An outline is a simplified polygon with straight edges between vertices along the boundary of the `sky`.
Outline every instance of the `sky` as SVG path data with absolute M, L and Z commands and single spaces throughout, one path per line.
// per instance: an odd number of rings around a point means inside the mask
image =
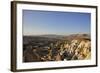
M 42 35 L 51 34 L 62 35 L 77 34 L 89 33 L 91 32 L 90 29 L 91 25 L 90 27 L 91 23 L 91 14 L 89 13 L 84 13 L 80 12 L 82 13 L 76 12 L 67 12 L 51 11 L 46 11 L 30 10 L 23 10 L 23 35 Z

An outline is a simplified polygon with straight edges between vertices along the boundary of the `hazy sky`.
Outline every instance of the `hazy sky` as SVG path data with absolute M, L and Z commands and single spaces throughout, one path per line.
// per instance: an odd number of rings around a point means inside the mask
M 58 12 L 54 11 L 44 11 L 28 10 L 23 10 L 23 35 L 40 35 L 49 34 L 64 35 L 72 34 L 83 33 L 90 33 L 90 25 L 91 23 L 90 24 L 91 15 L 90 13 L 86 13 L 70 12 L 60 12 L 56 11 Z

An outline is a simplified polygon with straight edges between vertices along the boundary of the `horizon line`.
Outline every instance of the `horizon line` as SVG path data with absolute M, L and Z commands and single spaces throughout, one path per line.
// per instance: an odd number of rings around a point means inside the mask
M 81 34 L 87 34 L 91 35 L 91 33 L 75 33 L 71 34 L 65 34 L 67 35 L 63 34 L 34 34 L 36 35 L 32 34 L 23 34 L 23 36 L 36 36 L 49 35 L 56 35 L 65 36 L 72 35 L 76 34 L 74 35 L 78 34 L 76 35 Z

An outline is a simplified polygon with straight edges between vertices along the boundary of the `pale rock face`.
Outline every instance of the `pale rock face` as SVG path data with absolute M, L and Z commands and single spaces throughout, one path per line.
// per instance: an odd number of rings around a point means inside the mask
M 61 57 L 59 53 L 56 57 L 56 61 L 60 61 L 61 59 Z
M 86 42 L 85 41 L 81 41 L 79 45 L 78 44 L 78 48 L 80 48 L 84 47 L 84 46 Z
M 91 47 L 91 43 L 92 42 L 88 41 L 86 42 L 84 47 L 88 48 Z
M 65 44 L 64 47 L 65 48 L 69 48 L 69 44 Z

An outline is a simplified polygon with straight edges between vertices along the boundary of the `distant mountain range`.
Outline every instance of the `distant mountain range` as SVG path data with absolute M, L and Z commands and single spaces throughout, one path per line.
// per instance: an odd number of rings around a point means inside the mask
M 61 35 L 51 34 L 48 34 L 44 35 L 36 35 L 31 37 L 41 37 L 50 38 L 63 39 L 90 39 L 91 37 L 91 35 L 89 34 L 77 34 L 65 35 Z
M 86 39 L 90 40 L 91 39 L 91 35 L 89 34 L 74 34 L 70 35 L 63 38 L 72 39 Z
M 62 35 L 57 35 L 53 34 L 50 34 L 46 35 L 38 35 L 42 37 L 53 38 L 62 38 L 66 36 Z

